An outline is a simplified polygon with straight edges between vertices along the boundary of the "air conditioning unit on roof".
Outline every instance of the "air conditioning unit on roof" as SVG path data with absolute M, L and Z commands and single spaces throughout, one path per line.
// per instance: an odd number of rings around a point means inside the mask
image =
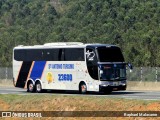
M 83 43 L 81 42 L 56 42 L 54 43 L 47 43 L 43 45 L 46 46 L 60 46 L 73 45 L 83 45 Z

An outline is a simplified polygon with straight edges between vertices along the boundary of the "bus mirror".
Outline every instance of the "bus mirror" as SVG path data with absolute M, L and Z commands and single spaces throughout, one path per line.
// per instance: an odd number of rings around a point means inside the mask
M 130 70 L 131 73 L 133 69 L 133 65 L 130 63 L 128 63 L 128 66 Z

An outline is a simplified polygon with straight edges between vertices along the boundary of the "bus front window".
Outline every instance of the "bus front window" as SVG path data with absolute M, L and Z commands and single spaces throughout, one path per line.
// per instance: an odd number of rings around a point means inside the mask
M 121 48 L 115 47 L 101 47 L 97 48 L 97 49 L 99 57 L 99 62 L 124 62 L 124 58 L 120 49 Z
M 100 80 L 122 80 L 126 79 L 126 63 L 124 62 L 124 58 L 120 49 L 120 48 L 114 46 L 112 47 L 99 47 L 98 46 L 97 51 L 99 58 L 99 63 L 98 63 L 100 71 L 99 74 L 100 72 Z

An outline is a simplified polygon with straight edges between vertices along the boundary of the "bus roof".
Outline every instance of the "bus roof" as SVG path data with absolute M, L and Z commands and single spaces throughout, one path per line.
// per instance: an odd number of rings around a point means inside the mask
M 57 42 L 53 43 L 47 43 L 43 45 L 39 45 L 27 46 L 19 45 L 14 48 L 15 49 L 36 49 L 51 48 L 84 48 L 88 46 L 91 47 L 108 47 L 115 46 L 117 45 L 105 44 L 95 43 L 85 44 L 81 42 Z

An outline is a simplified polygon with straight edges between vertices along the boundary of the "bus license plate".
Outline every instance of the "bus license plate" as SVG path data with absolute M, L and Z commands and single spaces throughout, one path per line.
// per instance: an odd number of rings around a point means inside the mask
M 113 86 L 118 86 L 119 84 L 119 82 L 110 82 L 110 85 Z

